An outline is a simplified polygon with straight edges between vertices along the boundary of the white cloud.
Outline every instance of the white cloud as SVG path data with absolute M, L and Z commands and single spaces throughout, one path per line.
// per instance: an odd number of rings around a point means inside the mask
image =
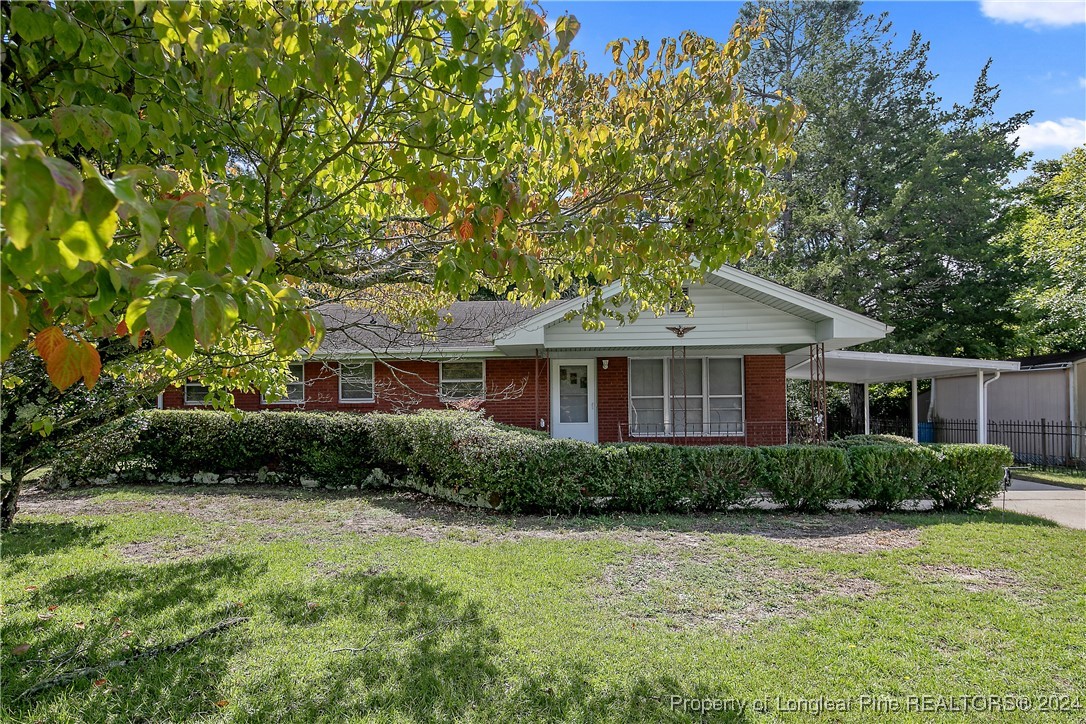
M 1078 80 L 1079 87 L 1085 89 L 1086 89 L 1086 77 L 1080 77 Z
M 1086 119 L 1064 118 L 1057 121 L 1044 121 L 1028 124 L 1018 129 L 1011 137 L 1017 136 L 1020 149 L 1028 151 L 1037 151 L 1043 149 L 1053 149 L 1061 151 L 1068 151 L 1078 146 L 1086 144 Z
M 1082 0 L 980 0 L 981 11 L 986 17 L 1002 22 L 1023 24 L 1031 28 L 1046 26 L 1057 27 L 1086 23 L 1086 1 Z

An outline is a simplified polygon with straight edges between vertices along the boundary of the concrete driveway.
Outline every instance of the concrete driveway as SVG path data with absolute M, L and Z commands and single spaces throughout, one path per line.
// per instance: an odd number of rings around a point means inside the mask
M 1086 490 L 1079 490 L 1029 481 L 1013 480 L 1010 488 L 1006 494 L 1006 509 L 1014 512 L 1046 518 L 1066 527 L 1086 530 Z M 992 509 L 1000 509 L 1003 505 L 1003 494 L 992 501 Z

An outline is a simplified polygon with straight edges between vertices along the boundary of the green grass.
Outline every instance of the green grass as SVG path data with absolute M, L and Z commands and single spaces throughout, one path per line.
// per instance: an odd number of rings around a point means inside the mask
M 1081 489 L 1086 489 L 1086 471 L 1067 470 L 1063 471 L 1032 470 L 1020 473 L 1016 472 L 1015 477 L 1020 479 L 1066 486 Z
M 936 695 L 1084 695 L 1086 685 L 1086 534 L 1011 513 L 805 516 L 770 514 L 569 518 L 515 517 L 456 510 L 404 495 L 359 495 L 294 490 L 169 488 L 146 487 L 29 495 L 14 529 L 3 537 L 2 720 L 63 722 L 192 720 L 201 721 L 773 721 L 789 717 L 776 711 L 776 698 Z M 29 698 L 20 693 L 56 673 L 124 657 L 130 648 L 171 644 L 239 614 L 249 621 L 179 651 L 111 670 Z M 768 701 L 769 713 L 685 712 L 671 708 L 671 696 Z M 1010 721 L 1074 721 L 1082 713 L 1009 715 Z M 870 711 L 823 715 L 821 721 L 869 721 Z M 931 721 L 931 714 L 899 713 L 889 721 Z M 976 714 L 949 714 L 947 720 L 971 720 Z

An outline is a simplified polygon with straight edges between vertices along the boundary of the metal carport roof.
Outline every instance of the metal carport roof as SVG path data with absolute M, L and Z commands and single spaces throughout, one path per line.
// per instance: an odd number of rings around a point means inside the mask
M 914 379 L 925 379 L 981 373 L 989 373 L 1020 370 L 1020 362 L 1007 361 L 850 351 L 839 350 L 825 352 L 825 377 L 827 382 L 858 383 L 868 383 L 906 382 Z M 787 377 L 804 380 L 809 377 L 809 352 L 805 350 L 787 354 Z

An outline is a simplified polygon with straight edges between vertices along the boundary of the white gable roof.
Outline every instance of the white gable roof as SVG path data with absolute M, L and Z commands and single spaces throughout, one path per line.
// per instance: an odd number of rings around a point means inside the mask
M 704 349 L 755 349 L 782 353 L 817 342 L 825 343 L 828 349 L 836 349 L 882 338 L 893 329 L 880 322 L 731 267 L 725 267 L 707 275 L 703 283 L 690 285 L 690 295 L 696 309 L 692 318 L 679 314 L 656 317 L 650 314 L 640 316 L 635 322 L 624 324 L 609 322 L 602 331 L 585 331 L 577 317 L 566 319 L 567 314 L 575 314 L 585 305 L 585 299 L 578 298 L 555 304 L 496 335 L 494 341 L 496 346 L 511 353 L 530 348 L 563 349 L 648 349 L 681 346 Z M 604 299 L 618 294 L 620 287 L 616 282 L 603 290 Z M 694 327 L 680 338 L 667 327 Z

